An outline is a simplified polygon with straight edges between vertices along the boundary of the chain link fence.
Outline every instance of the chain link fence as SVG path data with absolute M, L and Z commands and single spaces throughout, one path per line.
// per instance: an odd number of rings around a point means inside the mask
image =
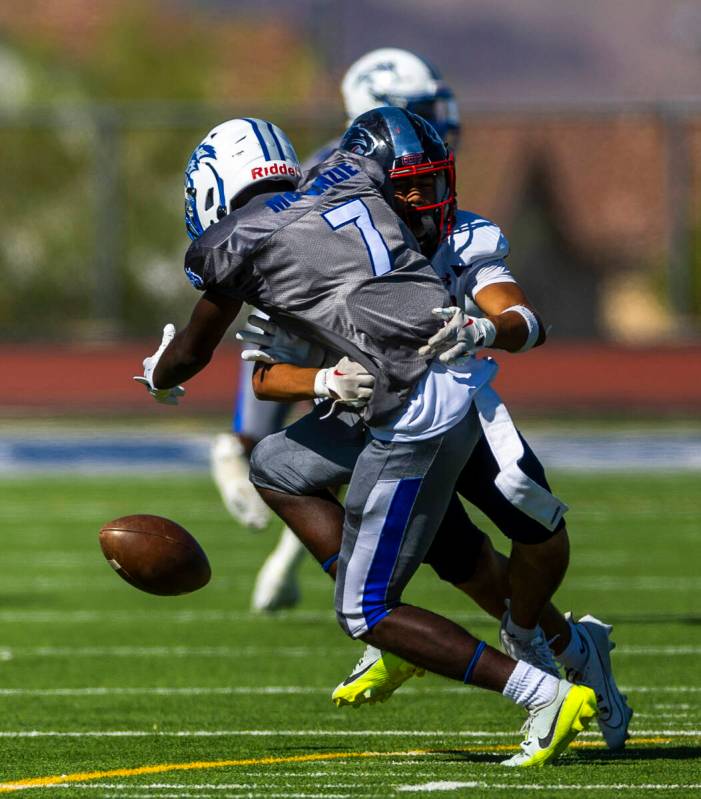
M 189 153 L 207 130 L 222 120 L 243 113 L 271 118 L 287 131 L 302 158 L 343 129 L 341 115 L 207 105 L 148 103 L 141 104 L 40 107 L 0 112 L 0 146 L 3 154 L 0 229 L 0 335 L 5 341 L 133 339 L 153 332 L 164 319 L 186 319 L 195 297 L 180 268 L 188 242 L 182 221 L 182 172 Z M 695 331 L 699 305 L 699 191 L 701 168 L 701 114 L 697 108 L 510 108 L 463 108 L 466 125 L 458 159 L 459 191 L 463 206 L 490 215 L 503 225 L 516 254 L 528 252 L 521 274 L 515 254 L 513 267 L 529 292 L 555 316 L 564 335 L 585 335 L 586 302 L 599 303 L 602 287 L 623 260 L 626 272 L 643 272 L 666 312 L 685 321 L 672 332 L 687 337 Z M 606 182 L 606 196 L 635 195 L 639 173 L 649 173 L 645 190 L 653 199 L 638 198 L 654 219 L 652 239 L 645 246 L 646 258 L 636 254 L 635 231 L 626 226 L 626 199 L 602 201 L 602 189 L 587 186 L 588 164 L 577 153 L 608 138 L 607 151 L 592 156 L 603 169 L 601 158 L 624 166 Z M 587 227 L 586 215 L 600 215 L 613 242 L 620 224 L 621 256 L 615 246 L 608 262 L 590 267 L 603 254 L 595 252 L 596 225 Z M 636 170 L 626 166 L 637 131 L 649 130 L 649 146 L 642 142 Z M 611 332 L 605 323 L 587 328 L 604 338 Z M 561 269 L 566 259 L 572 268 Z

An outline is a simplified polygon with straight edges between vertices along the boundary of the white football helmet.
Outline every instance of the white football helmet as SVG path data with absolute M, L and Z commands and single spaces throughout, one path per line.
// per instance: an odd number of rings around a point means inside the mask
M 223 123 L 212 129 L 192 153 L 185 170 L 185 222 L 188 235 L 193 240 L 201 236 L 205 229 L 233 211 L 235 198 L 244 190 L 259 180 L 284 180 L 297 187 L 302 175 L 299 160 L 289 139 L 282 130 L 270 122 L 253 118 L 236 118 Z
M 452 91 L 443 81 L 437 70 L 422 58 L 408 51 L 397 48 L 382 48 L 367 53 L 351 65 L 342 81 L 341 90 L 349 122 L 361 114 L 378 107 L 387 106 L 401 107 L 426 119 L 452 148 L 456 147 L 459 135 L 460 127 L 457 105 Z

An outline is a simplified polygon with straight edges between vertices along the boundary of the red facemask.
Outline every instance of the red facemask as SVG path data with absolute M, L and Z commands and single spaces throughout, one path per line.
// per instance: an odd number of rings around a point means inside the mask
M 455 220 L 456 199 L 454 157 L 451 151 L 448 158 L 442 161 L 430 162 L 395 167 L 389 171 L 390 180 L 413 178 L 411 177 L 430 175 L 434 176 L 435 196 L 435 202 L 410 207 L 411 215 L 420 215 L 430 212 L 433 217 L 437 233 L 436 247 L 452 232 Z M 404 221 L 411 227 L 411 219 L 407 217 Z

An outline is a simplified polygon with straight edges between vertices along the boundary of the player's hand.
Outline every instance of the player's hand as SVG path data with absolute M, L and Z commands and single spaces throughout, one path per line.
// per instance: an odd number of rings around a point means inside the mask
M 181 385 L 166 389 L 158 389 L 153 384 L 153 373 L 163 353 L 174 337 L 176 332 L 173 324 L 170 323 L 164 326 L 161 344 L 155 353 L 143 360 L 144 373 L 143 376 L 134 376 L 134 381 L 144 385 L 151 396 L 159 403 L 170 405 L 177 405 L 180 397 L 184 396 L 185 390 Z
M 355 408 L 365 407 L 372 396 L 375 380 L 374 376 L 367 372 L 366 368 L 360 364 L 351 360 L 347 357 L 343 357 L 334 367 L 319 370 L 316 376 L 314 387 L 316 396 L 332 398 L 337 401 Z
M 184 396 L 186 392 L 184 386 L 178 386 L 168 389 L 157 389 L 151 386 L 147 378 L 136 375 L 133 379 L 144 386 L 157 403 L 171 405 L 177 405 L 180 397 Z
M 428 340 L 427 344 L 418 349 L 419 355 L 426 357 L 433 357 L 437 355 L 440 361 L 445 364 L 449 364 L 492 344 L 496 336 L 496 329 L 493 323 L 488 319 L 469 316 L 466 312 L 455 306 L 433 309 L 432 314 L 445 322 L 444 326 Z
M 323 352 L 320 347 L 286 331 L 272 320 L 253 314 L 248 317 L 248 324 L 253 327 L 258 328 L 261 332 L 245 329 L 236 332 L 236 339 L 242 343 L 255 345 L 253 349 L 247 349 L 242 352 L 241 357 L 244 361 L 260 362 L 265 364 L 286 363 L 302 366 L 318 364 L 323 361 Z

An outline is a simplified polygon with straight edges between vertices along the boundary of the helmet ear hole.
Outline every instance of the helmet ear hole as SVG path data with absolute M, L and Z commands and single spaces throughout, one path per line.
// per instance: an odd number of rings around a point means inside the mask
M 214 202 L 214 192 L 213 187 L 210 187 L 207 193 L 204 206 L 204 210 L 209 210 L 212 206 Z

